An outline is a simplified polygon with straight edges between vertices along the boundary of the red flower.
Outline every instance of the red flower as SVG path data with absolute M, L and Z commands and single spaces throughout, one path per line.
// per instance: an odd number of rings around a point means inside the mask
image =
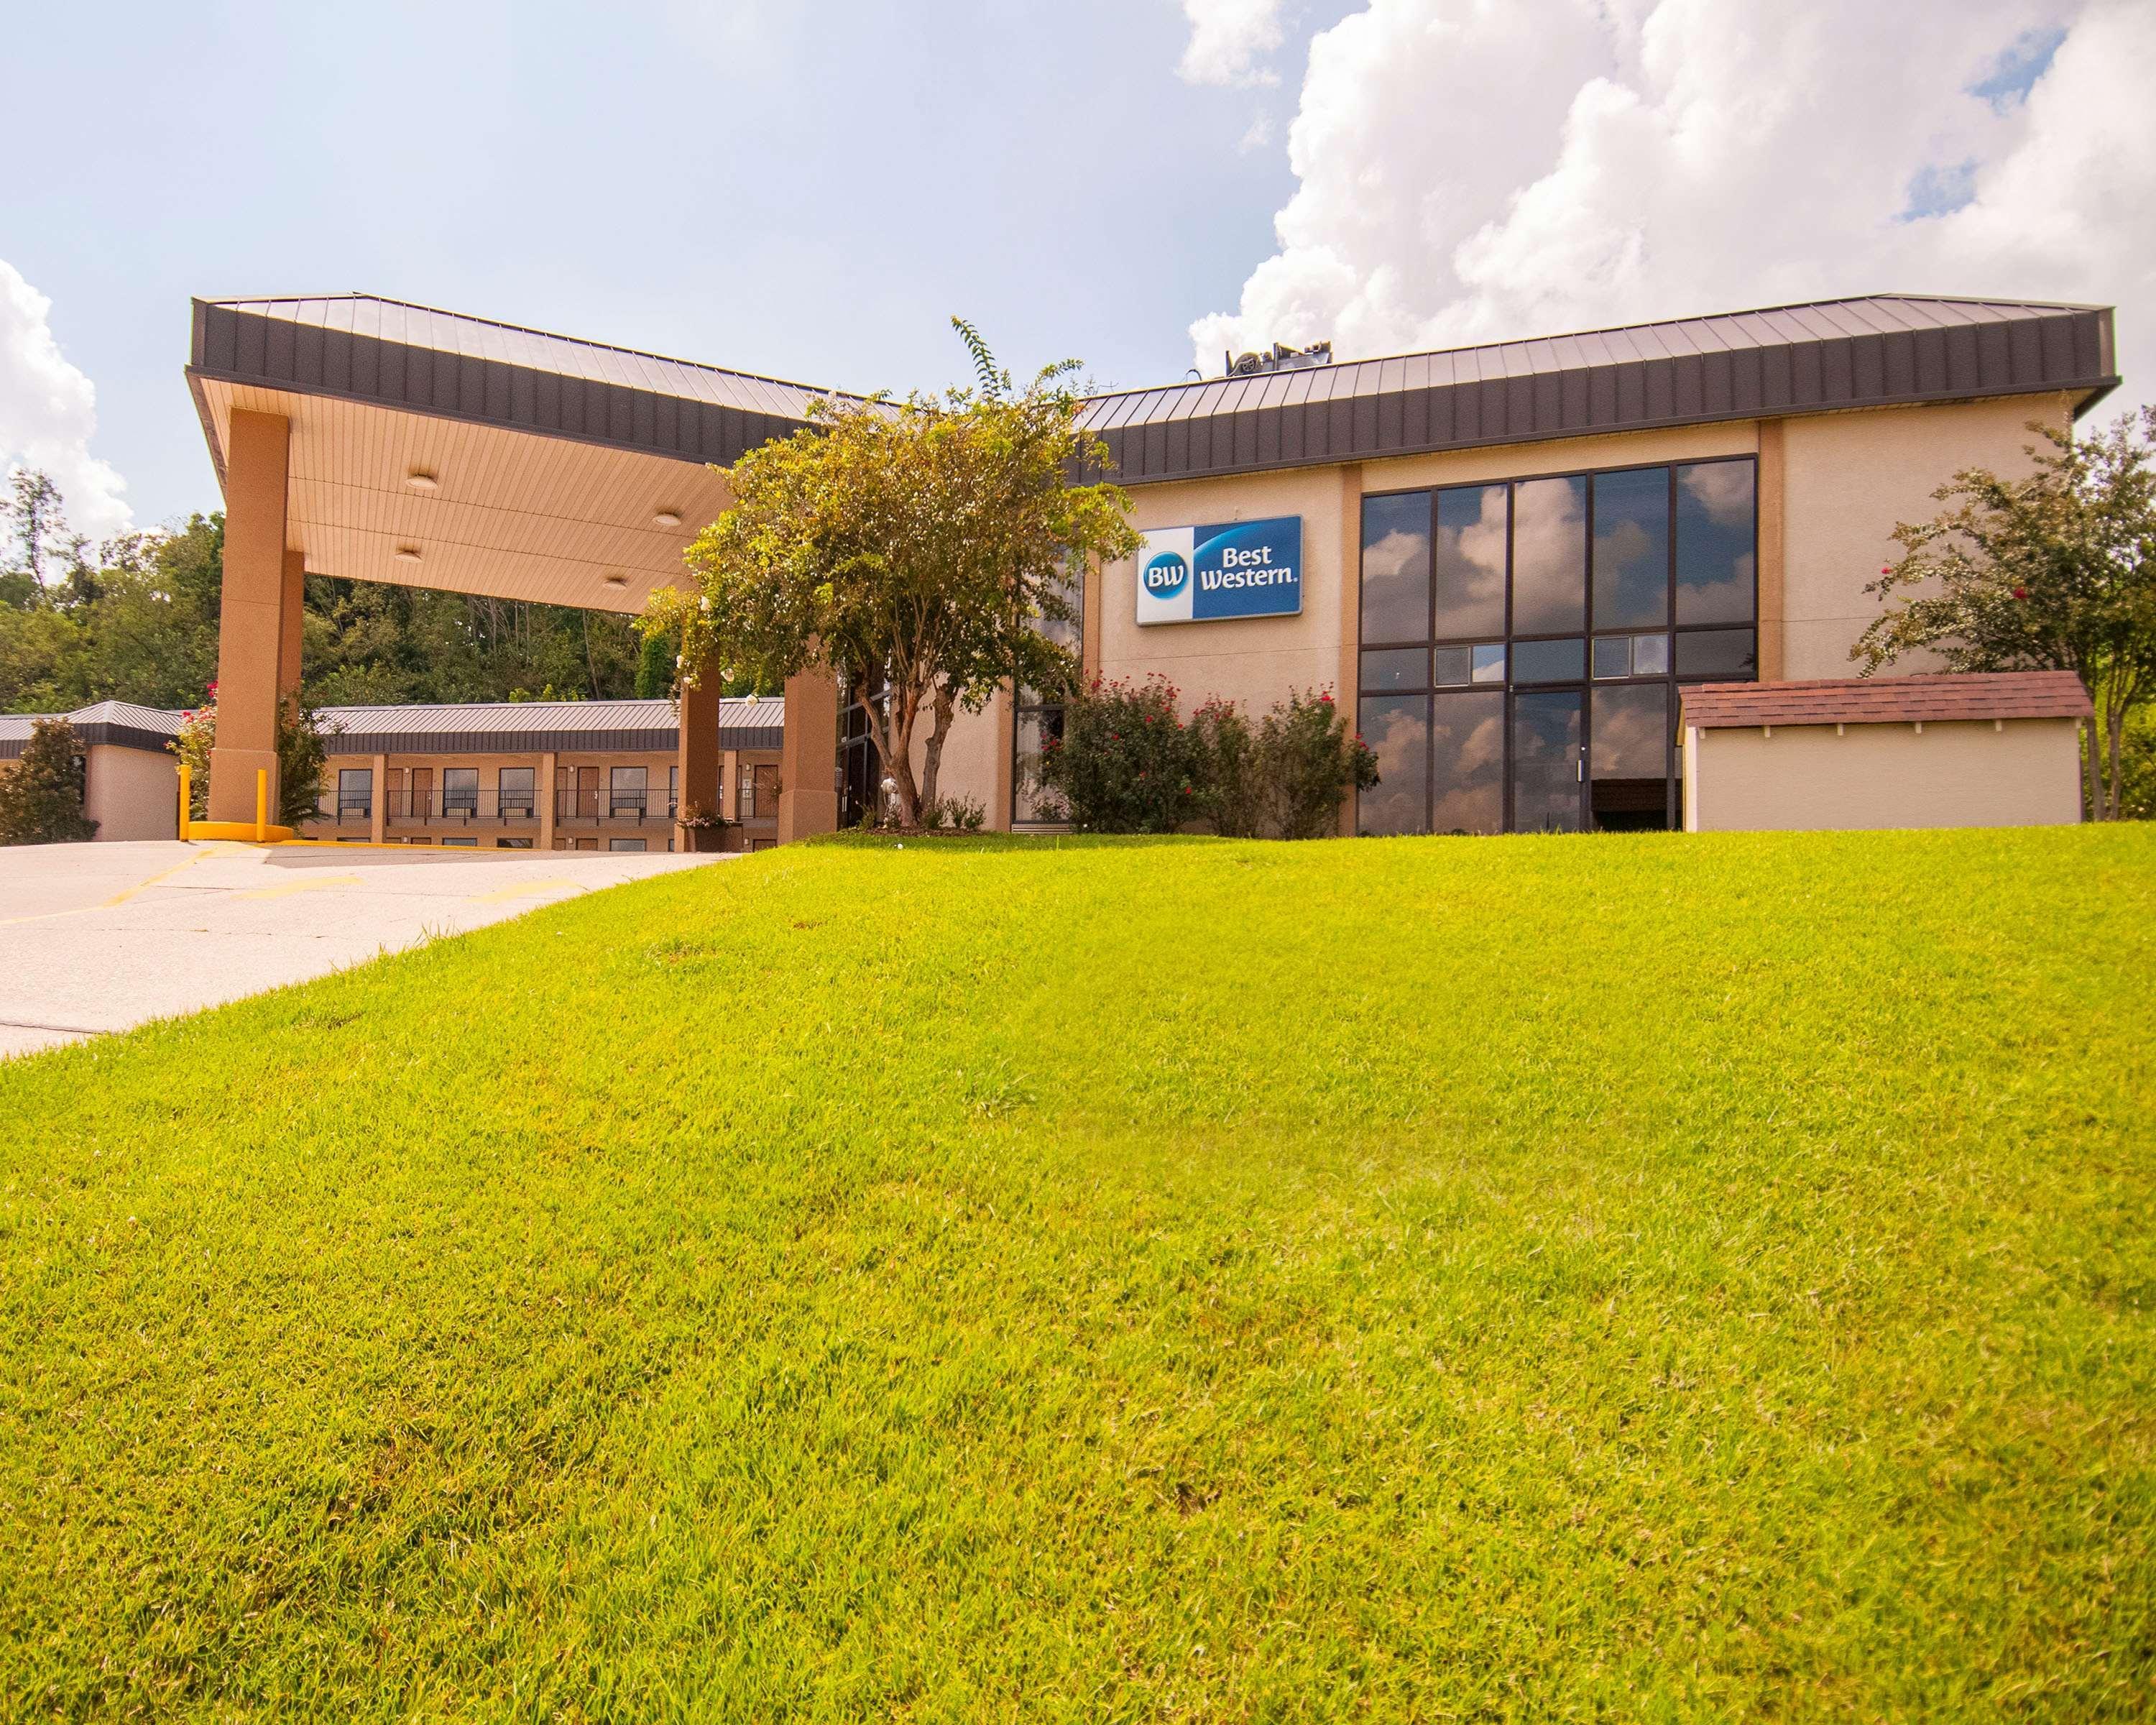
M 2017 600 L 2025 600 L 2029 597 L 2025 587 L 2017 586 L 2013 590 L 2013 597 Z
M 1329 691 L 1322 692 L 1317 698 L 1321 703 L 1330 706 L 1333 704 L 1333 698 Z
M 1889 574 L 1892 572 L 1892 566 L 1881 566 L 1880 572 L 1882 574 Z

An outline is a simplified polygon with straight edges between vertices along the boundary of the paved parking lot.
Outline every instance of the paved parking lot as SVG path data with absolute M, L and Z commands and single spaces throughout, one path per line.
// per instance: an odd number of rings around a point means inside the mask
M 664 872 L 728 860 L 714 855 L 245 845 L 152 841 L 0 848 L 0 1057 L 36 1050 L 245 996 L 587 892 Z

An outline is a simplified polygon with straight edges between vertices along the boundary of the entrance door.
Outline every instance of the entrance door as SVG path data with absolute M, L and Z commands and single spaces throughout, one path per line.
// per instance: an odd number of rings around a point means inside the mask
M 1579 830 L 1583 824 L 1582 692 L 1568 689 L 1524 691 L 1513 696 L 1512 752 L 1512 829 L 1517 832 L 1568 832 Z
M 410 796 L 409 800 L 409 817 L 414 820 L 425 821 L 432 819 L 434 812 L 434 769 L 413 768 L 409 773 Z
M 574 814 L 577 819 L 598 819 L 600 811 L 600 769 L 596 767 L 580 767 L 576 769 L 577 779 Z

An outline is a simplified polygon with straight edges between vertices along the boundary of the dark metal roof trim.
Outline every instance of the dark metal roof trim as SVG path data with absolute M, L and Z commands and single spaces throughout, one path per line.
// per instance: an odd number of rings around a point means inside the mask
M 1135 485 L 1722 421 L 2043 393 L 2072 393 L 2082 413 L 2118 383 L 2111 307 L 1878 295 L 1113 393 L 1088 403 L 1085 418 L 1106 444 L 1118 481 Z M 488 322 L 364 295 L 308 300 L 194 300 L 189 380 L 222 478 L 223 459 L 201 384 L 205 379 L 334 398 L 718 466 L 803 426 L 817 390 Z
M 593 731 L 341 732 L 324 737 L 325 752 L 333 755 L 493 755 L 538 753 L 674 753 L 680 745 L 677 726 L 660 728 Z M 783 747 L 783 726 L 721 727 L 718 745 L 722 750 L 775 751 Z
M 813 393 L 739 374 L 668 362 L 684 389 L 707 373 L 733 384 L 732 401 L 654 388 L 651 368 L 610 364 L 608 376 L 586 376 L 316 322 L 302 322 L 238 305 L 194 300 L 188 379 L 222 483 L 224 459 L 200 384 L 206 380 L 326 397 L 706 465 L 729 465 L 748 449 L 801 429 Z M 591 348 L 619 361 L 626 351 Z
M 1096 398 L 1087 417 L 1109 450 L 1118 483 L 1134 485 L 1722 421 L 2054 392 L 2075 393 L 2081 413 L 2118 383 L 2110 307 L 1879 296 L 1351 362 L 1256 379 L 1206 380 Z

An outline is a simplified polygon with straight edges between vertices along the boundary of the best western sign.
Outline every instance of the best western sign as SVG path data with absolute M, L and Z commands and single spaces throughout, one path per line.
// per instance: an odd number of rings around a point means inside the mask
M 1141 626 L 1300 614 L 1301 608 L 1302 570 L 1301 517 L 1282 517 L 1243 522 L 1152 530 L 1146 534 L 1137 557 L 1137 621 Z

